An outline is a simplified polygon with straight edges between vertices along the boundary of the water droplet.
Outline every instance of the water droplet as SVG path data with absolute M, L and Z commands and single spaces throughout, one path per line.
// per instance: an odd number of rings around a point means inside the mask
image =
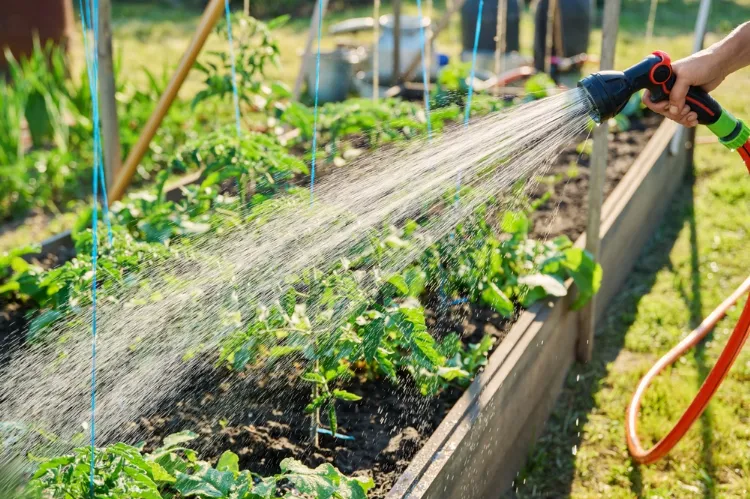
M 577 426 L 579 426 L 579 420 L 577 417 L 575 424 Z
M 580 373 L 578 376 L 577 374 L 576 381 L 577 382 L 579 382 L 580 378 Z
M 572 455 L 577 455 L 577 445 L 574 445 L 572 449 Z

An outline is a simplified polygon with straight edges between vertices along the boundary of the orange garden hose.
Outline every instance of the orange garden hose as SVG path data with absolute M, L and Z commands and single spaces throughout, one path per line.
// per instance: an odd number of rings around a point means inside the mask
M 750 333 L 750 295 L 737 324 L 716 364 L 710 372 L 697 394 L 684 413 L 669 433 L 650 449 L 645 450 L 642 446 L 637 434 L 637 419 L 643 396 L 654 378 L 668 366 L 677 361 L 684 353 L 702 340 L 714 327 L 719 320 L 724 317 L 728 309 L 750 290 L 750 277 L 748 277 L 736 291 L 717 308 L 692 332 L 658 361 L 641 380 L 628 407 L 625 424 L 627 443 L 631 455 L 637 463 L 646 464 L 653 463 L 666 455 L 683 437 L 695 420 L 699 417 L 720 385 L 739 354 Z

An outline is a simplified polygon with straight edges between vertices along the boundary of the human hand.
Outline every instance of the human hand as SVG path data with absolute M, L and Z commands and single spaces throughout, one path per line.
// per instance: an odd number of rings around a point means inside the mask
M 698 123 L 697 115 L 684 101 L 690 86 L 697 86 L 708 92 L 714 90 L 724 79 L 728 73 L 723 64 L 721 58 L 712 49 L 707 49 L 672 63 L 672 68 L 676 78 L 675 83 L 669 94 L 669 101 L 651 102 L 650 93 L 647 89 L 643 95 L 642 102 L 650 109 L 687 127 L 695 127 Z

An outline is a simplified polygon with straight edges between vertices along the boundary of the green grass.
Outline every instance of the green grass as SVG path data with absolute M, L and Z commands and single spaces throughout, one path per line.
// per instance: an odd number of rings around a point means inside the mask
M 739 157 L 717 145 L 701 145 L 696 149 L 694 174 L 676 195 L 668 214 L 597 330 L 594 359 L 588 366 L 576 365 L 569 373 L 565 388 L 543 433 L 516 483 L 518 497 L 632 498 L 639 497 L 684 498 L 750 498 L 750 348 L 746 347 L 707 410 L 681 442 L 665 459 L 651 466 L 639 466 L 629 459 L 624 432 L 625 409 L 639 380 L 658 357 L 677 343 L 744 280 L 748 273 L 750 229 L 750 179 Z M 736 306 L 707 340 L 656 381 L 644 400 L 639 430 L 644 445 L 650 446 L 665 434 L 687 406 L 723 348 L 742 308 Z M 689 54 L 698 2 L 685 3 L 673 1 L 660 4 L 654 46 L 646 46 L 640 31 L 645 25 L 646 3 L 624 3 L 616 66 L 623 67 L 655 49 L 667 50 L 675 58 Z M 746 69 L 730 77 L 713 95 L 737 116 L 750 119 L 750 70 Z M 707 43 L 712 42 L 750 16 L 749 0 L 714 3 Z M 699 135 L 711 135 L 702 128 Z

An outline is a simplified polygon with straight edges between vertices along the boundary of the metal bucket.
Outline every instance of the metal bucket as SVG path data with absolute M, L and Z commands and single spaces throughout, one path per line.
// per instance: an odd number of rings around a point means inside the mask
M 420 18 L 416 16 L 410 16 L 402 15 L 400 29 L 399 71 L 403 75 L 407 70 L 414 59 L 421 56 L 422 42 L 420 31 Z M 393 81 L 394 29 L 394 19 L 392 14 L 380 17 L 381 33 L 377 48 L 379 56 L 379 76 L 382 83 Z M 430 71 L 433 78 L 437 75 L 439 63 L 437 54 L 434 49 L 434 44 L 430 43 L 430 52 L 431 56 Z M 431 20 L 424 16 L 421 20 L 425 31 L 425 39 L 429 39 L 431 30 Z M 418 71 L 415 79 L 422 81 L 421 71 Z
M 352 80 L 354 76 L 354 66 L 363 58 L 363 50 L 352 49 L 345 47 L 338 47 L 334 50 L 322 51 L 320 55 L 320 74 L 318 99 L 320 103 L 344 101 L 352 89 Z M 316 54 L 312 53 L 306 62 L 306 80 L 308 92 L 312 94 L 315 88 L 316 62 Z

